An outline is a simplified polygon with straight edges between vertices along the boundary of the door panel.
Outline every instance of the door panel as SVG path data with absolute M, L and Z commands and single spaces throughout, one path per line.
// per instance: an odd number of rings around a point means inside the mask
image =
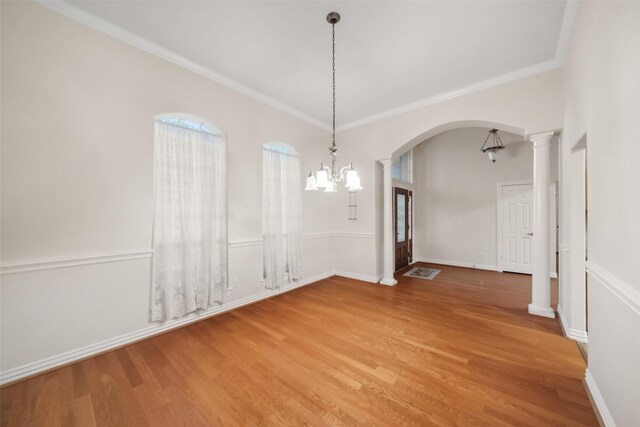
M 398 270 L 409 265 L 411 261 L 412 244 L 411 227 L 411 215 L 412 193 L 406 189 L 398 188 L 394 188 L 394 213 L 395 247 L 395 269 Z
M 532 270 L 531 250 L 532 236 L 532 185 L 527 183 L 522 185 L 508 185 L 502 187 L 502 199 L 500 208 L 502 212 L 502 251 L 501 258 L 503 271 L 531 274 Z

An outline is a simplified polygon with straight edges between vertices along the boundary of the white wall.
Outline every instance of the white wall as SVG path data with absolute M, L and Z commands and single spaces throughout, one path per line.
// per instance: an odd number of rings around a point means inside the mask
M 564 73 L 565 89 L 565 116 L 562 156 L 565 194 L 571 190 L 572 163 L 571 150 L 586 139 L 588 171 L 588 293 L 589 305 L 588 316 L 590 389 L 595 395 L 605 419 L 619 426 L 640 425 L 640 407 L 637 400 L 640 395 L 640 331 L 640 229 L 637 222 L 640 217 L 640 169 L 637 164 L 640 157 L 640 128 L 638 124 L 640 103 L 640 2 L 582 2 L 570 42 Z M 579 297 L 582 290 L 573 286 L 563 286 L 563 308 L 570 328 L 584 313 L 584 298 Z M 563 257 L 561 271 L 566 269 L 579 236 L 566 226 L 561 237 L 568 250 Z M 563 209 L 563 221 L 571 222 L 572 208 Z M 581 281 L 571 280 L 571 285 Z
M 262 286 L 261 219 L 262 143 L 278 140 L 294 147 L 300 153 L 303 170 L 309 170 L 322 157 L 327 158 L 327 132 L 162 59 L 149 54 L 31 2 L 2 2 L 2 177 L 2 283 L 1 314 L 2 380 L 14 378 L 50 363 L 67 361 L 86 352 L 156 331 L 148 321 L 150 281 L 153 181 L 153 145 L 154 117 L 166 113 L 187 113 L 211 122 L 228 135 L 229 205 L 229 271 L 230 287 L 225 308 L 268 295 Z M 336 257 L 331 249 L 335 240 L 326 193 L 303 193 L 303 283 L 333 272 Z
M 371 233 L 376 229 L 376 216 L 383 214 L 376 202 L 383 194 L 377 190 L 373 177 L 373 170 L 377 160 L 398 156 L 412 147 L 441 132 L 463 126 L 485 126 L 492 124 L 504 131 L 529 133 L 562 128 L 562 75 L 558 69 L 526 78 L 506 83 L 415 110 L 340 132 L 337 137 L 340 148 L 339 158 L 352 161 L 362 176 L 363 191 L 358 194 L 359 212 L 363 213 L 358 221 L 347 221 L 344 215 L 335 218 L 336 225 L 340 231 Z M 367 276 L 379 272 L 378 260 L 382 257 L 381 244 L 373 254 L 363 242 L 354 242 L 354 246 L 337 248 L 337 256 L 348 262 L 351 253 L 371 254 L 372 258 L 366 262 L 360 260 L 358 264 L 367 268 Z M 341 205 L 335 204 L 336 211 L 343 209 Z M 377 234 L 375 239 L 382 239 Z M 350 265 L 344 267 L 350 270 Z
M 417 259 L 476 266 L 487 269 L 497 269 L 497 184 L 518 181 L 533 181 L 533 151 L 530 143 L 525 141 L 523 136 L 500 131 L 501 138 L 506 147 L 496 163 L 492 163 L 480 151 L 480 146 L 489 133 L 487 128 L 459 128 L 436 135 L 415 147 L 413 160 L 415 181 L 415 222 L 414 251 Z M 557 150 L 551 150 L 551 181 L 557 180 Z M 553 252 L 551 272 L 555 272 L 555 251 Z

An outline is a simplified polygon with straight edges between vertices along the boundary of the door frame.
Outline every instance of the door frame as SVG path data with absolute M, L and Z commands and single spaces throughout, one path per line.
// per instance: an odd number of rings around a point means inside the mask
M 500 182 L 496 184 L 497 191 L 496 208 L 496 216 L 497 220 L 496 225 L 496 268 L 499 273 L 504 271 L 501 253 L 502 255 L 502 242 L 503 238 L 502 227 L 502 202 L 503 204 L 502 194 L 503 188 L 507 186 L 524 185 L 529 185 L 533 186 L 533 180 L 524 180 L 520 181 Z
M 403 185 L 395 185 L 394 183 L 392 190 L 392 200 L 393 212 L 392 217 L 393 237 L 394 235 L 393 245 L 394 273 L 413 264 L 413 253 L 414 219 L 414 190 Z M 410 224 L 407 228 L 410 232 L 410 236 L 407 232 L 406 238 L 408 249 L 408 265 L 399 269 L 396 269 L 397 263 L 397 257 L 396 259 L 397 252 L 396 248 L 397 242 L 397 188 L 407 192 L 406 211 L 408 220 Z M 411 198 L 411 202 L 409 207 L 409 198 Z

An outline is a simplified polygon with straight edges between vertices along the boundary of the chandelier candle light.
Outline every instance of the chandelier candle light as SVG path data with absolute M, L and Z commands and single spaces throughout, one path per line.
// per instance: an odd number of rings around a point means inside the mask
M 306 181 L 306 186 L 305 190 L 313 190 L 324 189 L 325 192 L 336 192 L 338 183 L 346 181 L 345 187 L 351 192 L 353 192 L 361 190 L 360 179 L 352 164 L 341 168 L 340 171 L 336 170 L 337 149 L 335 140 L 336 128 L 336 95 L 335 72 L 335 24 L 340 21 L 340 15 L 336 12 L 332 12 L 327 15 L 326 19 L 332 26 L 332 70 L 333 92 L 333 101 L 332 108 L 333 114 L 332 131 L 332 144 L 329 149 L 331 156 L 331 168 L 321 163 L 318 171 L 310 171 Z
M 505 148 L 498 134 L 498 129 L 491 129 L 481 148 L 482 152 L 487 154 L 489 159 L 492 163 L 495 163 L 497 154 L 499 151 Z M 492 138 L 492 145 L 485 148 L 490 138 Z

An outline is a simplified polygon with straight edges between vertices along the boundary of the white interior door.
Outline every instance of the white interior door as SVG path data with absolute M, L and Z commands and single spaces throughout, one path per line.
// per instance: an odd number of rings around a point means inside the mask
M 522 184 L 520 185 L 506 185 L 502 187 L 501 210 L 501 224 L 502 238 L 500 266 L 503 271 L 531 274 L 532 270 L 531 248 L 532 234 L 532 184 Z

